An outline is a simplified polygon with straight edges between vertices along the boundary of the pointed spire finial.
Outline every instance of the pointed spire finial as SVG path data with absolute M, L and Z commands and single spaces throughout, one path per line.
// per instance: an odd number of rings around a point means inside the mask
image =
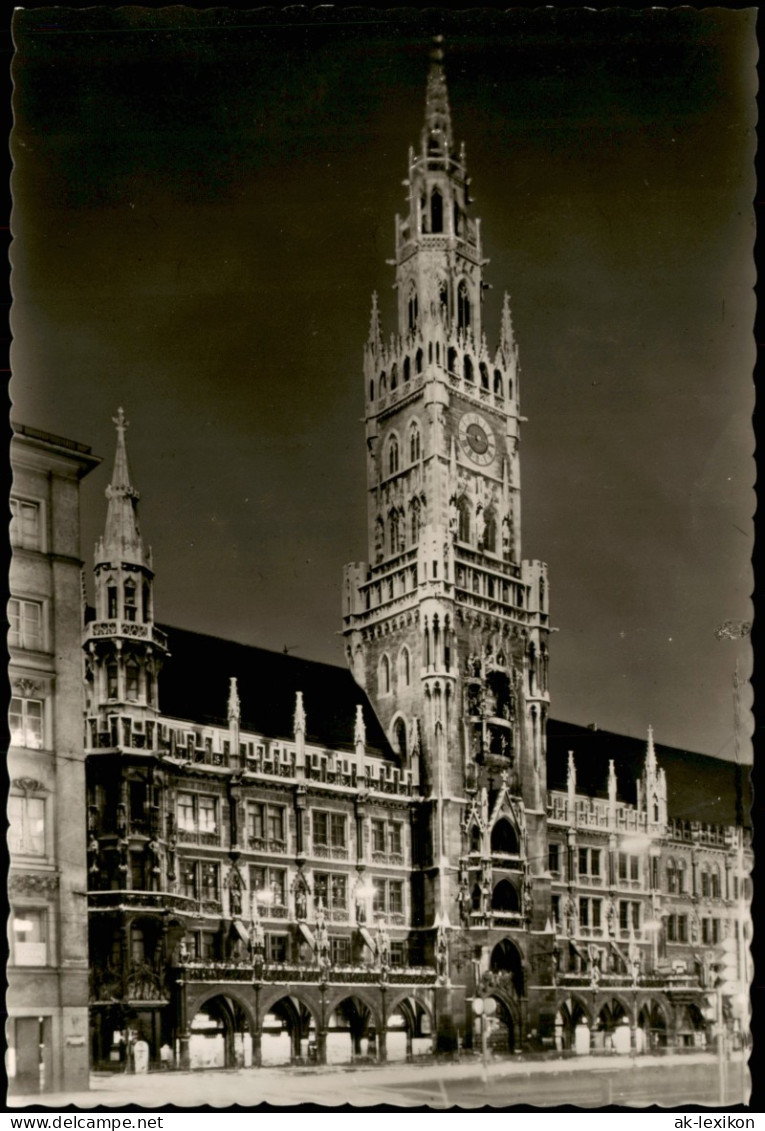
M 378 295 L 376 290 L 372 295 L 372 303 L 369 336 L 369 343 L 373 345 L 380 345 L 382 338 L 378 302 Z
M 646 754 L 646 768 L 651 775 L 655 775 L 657 766 L 656 754 L 655 750 L 653 728 L 650 724 L 648 730 L 648 736 Z
M 500 346 L 507 359 L 513 349 L 515 343 L 509 292 L 504 293 L 501 321 L 500 340 Z
M 366 730 L 363 712 L 363 706 L 359 703 L 356 708 L 356 712 L 354 732 L 354 741 L 357 747 L 364 747 L 366 744 Z
M 238 692 L 237 677 L 230 677 L 230 681 L 228 701 L 228 717 L 229 721 L 240 722 L 241 714 L 241 707 Z
M 305 735 L 306 727 L 306 715 L 304 707 L 302 691 L 297 690 L 296 696 L 293 726 L 295 735 Z
M 430 55 L 430 65 L 427 82 L 425 120 L 422 136 L 423 153 L 446 155 L 452 147 L 452 127 L 444 67 L 443 36 L 439 35 L 434 37 Z
M 142 565 L 150 565 L 150 556 L 144 549 L 138 521 L 137 504 L 140 497 L 139 492 L 132 486 L 125 437 L 125 433 L 129 423 L 121 405 L 112 420 L 116 427 L 117 441 L 112 476 L 105 492 L 108 504 L 104 536 L 97 549 L 100 560 L 124 561 Z

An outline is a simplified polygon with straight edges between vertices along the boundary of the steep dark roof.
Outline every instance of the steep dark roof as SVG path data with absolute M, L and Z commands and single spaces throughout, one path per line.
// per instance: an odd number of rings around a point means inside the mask
M 617 778 L 618 794 L 623 801 L 634 804 L 636 800 L 636 783 L 642 772 L 648 738 L 640 739 L 550 719 L 547 728 L 548 789 L 566 789 L 567 751 L 574 750 L 578 792 L 601 797 L 607 796 L 608 761 L 613 758 Z M 655 743 L 658 765 L 666 771 L 668 813 L 671 818 L 700 821 L 710 824 L 731 825 L 736 823 L 737 775 L 740 781 L 744 825 L 751 825 L 749 812 L 752 802 L 750 766 L 737 767 L 732 762 Z
M 347 669 L 161 624 L 168 637 L 170 655 L 160 675 L 159 698 L 163 714 L 195 722 L 226 725 L 229 677 L 237 677 L 243 728 L 270 737 L 292 739 L 296 691 L 302 691 L 307 720 L 307 739 L 337 749 L 352 749 L 356 704 L 363 705 L 368 746 L 395 762 L 395 756 L 366 695 Z M 614 759 L 620 800 L 635 804 L 636 784 L 644 764 L 646 740 L 551 719 L 547 726 L 548 789 L 566 789 L 567 751 L 574 750 L 578 792 L 594 796 L 607 797 L 608 761 Z M 666 770 L 669 817 L 723 825 L 736 823 L 737 767 L 731 762 L 656 743 L 657 763 Z M 748 766 L 739 771 L 744 824 L 750 825 L 749 811 L 752 801 Z
M 292 738 L 296 691 L 302 691 L 307 724 L 307 739 L 336 749 L 352 749 L 357 704 L 363 705 L 368 747 L 395 761 L 395 756 L 364 692 L 345 668 L 318 662 L 168 626 L 160 625 L 161 630 L 167 633 L 170 656 L 163 667 L 159 680 L 159 703 L 162 714 L 199 723 L 226 725 L 229 678 L 236 676 L 241 707 L 241 728 L 273 738 Z

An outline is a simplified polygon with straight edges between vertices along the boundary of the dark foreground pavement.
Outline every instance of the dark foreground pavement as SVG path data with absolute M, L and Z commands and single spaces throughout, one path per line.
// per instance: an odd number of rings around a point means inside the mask
M 90 1092 L 9 1097 L 8 1106 L 14 1108 L 37 1104 L 57 1110 L 70 1105 L 84 1109 L 99 1107 L 119 1109 L 134 1104 L 154 1111 L 168 1104 L 180 1107 L 252 1107 L 265 1102 L 276 1107 L 308 1103 L 330 1107 L 346 1104 L 364 1108 L 384 1104 L 406 1108 L 427 1107 L 433 1109 L 526 1105 L 541 1107 L 568 1105 L 590 1108 L 611 1104 L 640 1109 L 654 1104 L 670 1109 L 691 1104 L 707 1105 L 711 1110 L 747 1102 L 750 1078 L 740 1054 L 726 1063 L 724 1100 L 721 1104 L 718 1064 L 714 1054 L 701 1052 L 684 1055 L 568 1059 L 540 1061 L 509 1060 L 490 1063 L 485 1080 L 479 1063 L 435 1063 L 303 1069 L 287 1067 L 222 1071 L 157 1073 L 144 1076 L 92 1076 Z

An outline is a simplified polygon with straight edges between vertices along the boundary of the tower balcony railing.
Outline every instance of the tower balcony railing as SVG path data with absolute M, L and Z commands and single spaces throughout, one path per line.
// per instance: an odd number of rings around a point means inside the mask
M 696 821 L 689 822 L 677 819 L 670 819 L 667 824 L 667 833 L 672 839 L 689 843 L 697 843 L 712 847 L 729 847 L 734 843 L 735 833 L 733 828 L 708 824 Z
M 520 565 L 504 558 L 491 556 L 487 561 L 487 556 L 482 552 L 468 547 L 463 543 L 457 542 L 455 546 L 455 560 L 480 567 L 482 571 L 496 574 L 499 579 L 510 578 L 517 581 L 521 580 L 521 569 Z
M 149 641 L 163 648 L 167 648 L 167 635 L 153 625 L 122 619 L 93 620 L 86 627 L 83 635 L 85 641 L 109 638 L 122 637 Z

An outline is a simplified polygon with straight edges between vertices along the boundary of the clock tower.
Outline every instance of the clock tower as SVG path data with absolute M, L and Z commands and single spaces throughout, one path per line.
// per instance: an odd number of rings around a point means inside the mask
M 419 148 L 409 150 L 406 215 L 396 218 L 395 281 L 398 303 L 396 332 L 384 337 L 375 295 L 364 357 L 369 562 L 347 565 L 344 580 L 344 630 L 348 663 L 369 696 L 400 760 L 418 773 L 422 799 L 416 819 L 413 906 L 420 908 L 419 936 L 425 953 L 447 948 L 448 984 L 480 976 L 502 960 L 514 987 L 517 1025 L 526 1024 L 528 979 L 546 981 L 543 954 L 551 954 L 549 876 L 547 872 L 545 730 L 548 709 L 547 654 L 549 592 L 545 563 L 521 559 L 519 447 L 519 364 L 508 295 L 504 299 L 497 343 L 491 346 L 482 323 L 484 257 L 480 221 L 472 216 L 464 145 L 455 148 L 441 49 L 437 42 L 432 54 Z

